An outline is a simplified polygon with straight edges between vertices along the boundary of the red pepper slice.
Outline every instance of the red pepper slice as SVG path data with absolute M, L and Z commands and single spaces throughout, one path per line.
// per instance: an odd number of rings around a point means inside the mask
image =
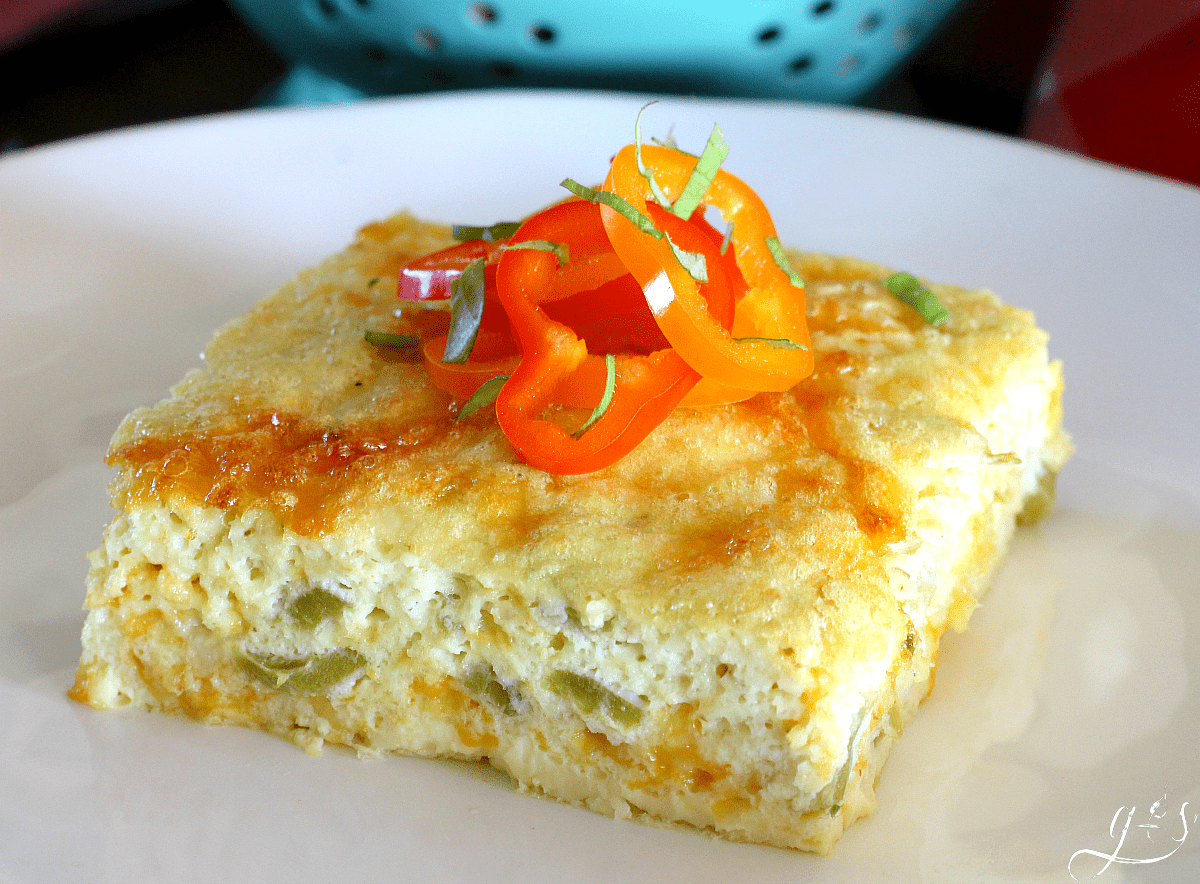
M 398 287 L 398 295 L 402 300 L 419 301 L 445 300 L 451 298 L 451 286 L 469 264 L 481 258 L 493 261 L 502 243 L 482 240 L 468 240 L 410 262 L 401 269 Z
M 640 287 L 607 249 L 607 241 L 596 236 L 589 246 L 606 250 L 577 256 L 556 276 L 551 299 L 543 303 L 548 316 L 571 327 L 586 340 L 590 353 L 628 352 L 646 354 L 669 346 L 646 306 Z M 463 363 L 442 362 L 446 341 L 444 335 L 426 342 L 423 348 L 425 367 L 434 385 L 458 398 L 469 398 L 482 384 L 495 377 L 510 375 L 519 358 L 506 313 L 496 294 L 496 270 L 501 244 L 475 240 L 454 245 L 406 264 L 410 292 L 415 289 L 415 280 L 436 280 L 446 300 L 450 295 L 450 284 L 472 262 L 483 256 L 489 262 L 485 268 L 486 299 L 479 333 L 469 359 Z M 555 389 L 555 401 L 567 406 L 589 407 L 599 400 L 605 387 L 606 371 L 603 361 L 590 360 Z M 572 198 L 580 207 L 571 212 L 590 215 L 595 211 L 588 203 Z M 611 279 L 614 266 L 621 274 Z M 590 290 L 578 290 L 587 285 L 597 286 Z
M 521 459 L 535 468 L 558 474 L 589 473 L 612 464 L 629 452 L 666 418 L 700 376 L 673 350 L 658 350 L 646 355 L 617 355 L 615 392 L 607 410 L 586 432 L 578 436 L 546 417 L 547 410 L 554 402 L 557 389 L 577 375 L 588 362 L 603 362 L 600 356 L 589 356 L 587 344 L 569 327 L 550 318 L 541 305 L 555 298 L 554 283 L 560 269 L 553 253 L 531 249 L 505 250 L 498 265 L 497 290 L 522 353 L 521 360 L 496 399 L 496 415 L 501 428 Z M 540 240 L 566 244 L 571 261 L 585 261 L 611 250 L 597 206 L 575 201 L 558 204 L 526 221 L 512 238 L 513 243 Z
M 481 330 L 477 336 L 469 359 L 463 363 L 449 363 L 442 361 L 447 341 L 446 335 L 427 341 L 423 348 L 423 356 L 426 370 L 432 382 L 440 389 L 458 398 L 467 399 L 481 386 L 492 378 L 510 375 L 520 361 L 510 332 L 499 333 Z
M 641 288 L 630 274 L 625 274 L 594 289 L 543 303 L 543 309 L 548 317 L 571 327 L 587 343 L 589 354 L 624 353 L 645 354 L 670 347 L 646 305 Z

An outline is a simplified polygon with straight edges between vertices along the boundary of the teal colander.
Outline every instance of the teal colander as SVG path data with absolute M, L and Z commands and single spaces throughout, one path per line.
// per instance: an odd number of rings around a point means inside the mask
M 590 88 L 855 103 L 884 81 L 920 46 L 961 0 L 644 0 L 638 3 L 615 0 L 316 0 L 230 0 L 248 23 L 296 66 L 280 94 L 281 102 L 294 103 L 430 90 L 522 86 Z

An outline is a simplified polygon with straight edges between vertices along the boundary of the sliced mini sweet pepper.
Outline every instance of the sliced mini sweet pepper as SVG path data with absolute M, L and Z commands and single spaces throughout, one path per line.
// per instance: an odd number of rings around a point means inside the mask
M 646 300 L 665 337 L 688 364 L 717 385 L 751 391 L 785 391 L 812 372 L 813 362 L 806 322 L 803 289 L 795 286 L 771 248 L 778 243 L 771 217 L 758 195 L 741 180 L 719 169 L 702 197 L 702 205 L 713 206 L 732 227 L 729 246 L 748 289 L 737 305 L 731 329 L 713 316 L 697 282 L 676 256 L 667 237 L 654 238 L 609 205 L 601 205 L 601 216 L 614 252 L 642 286 Z M 603 188 L 620 197 L 644 215 L 655 200 L 649 179 L 638 170 L 637 145 L 628 145 L 615 156 Z M 649 145 L 639 148 L 643 165 L 650 170 L 667 199 L 677 200 L 698 161 L 695 157 L 673 149 Z
M 398 294 L 401 300 L 422 301 L 433 301 L 450 299 L 452 283 L 459 278 L 468 265 L 481 258 L 493 264 L 502 242 L 475 239 L 462 242 L 407 263 L 401 270 L 398 285 Z
M 585 224 L 577 233 L 589 235 L 578 241 L 577 255 L 555 275 L 551 295 L 541 304 L 549 317 L 570 326 L 588 344 L 589 354 L 600 355 L 616 351 L 643 354 L 670 347 L 647 309 L 640 286 L 624 269 L 610 249 L 593 206 L 573 198 L 574 208 L 557 211 L 560 222 Z M 446 362 L 447 335 L 428 340 L 422 348 L 426 370 L 434 385 L 458 398 L 469 398 L 486 382 L 501 375 L 507 377 L 520 359 L 504 307 L 496 293 L 496 267 L 502 247 L 511 241 L 506 238 L 494 247 L 490 241 L 471 240 L 411 261 L 404 269 L 413 269 L 413 280 L 430 268 L 436 268 L 440 279 L 446 279 L 442 300 L 450 300 L 453 286 L 470 264 L 482 257 L 487 261 L 484 278 L 485 300 L 481 322 L 466 360 Z M 603 394 L 608 376 L 603 359 L 588 358 L 579 370 L 562 379 L 555 391 L 555 401 L 568 406 L 589 407 Z
M 520 362 L 498 393 L 495 412 L 502 431 L 522 460 L 534 467 L 557 474 L 581 474 L 607 467 L 628 453 L 667 417 L 700 376 L 672 349 L 662 349 L 646 354 L 589 355 L 587 343 L 571 327 L 550 317 L 542 306 L 555 299 L 555 280 L 560 274 L 560 262 L 552 251 L 519 247 L 525 241 L 547 241 L 565 245 L 572 262 L 612 251 L 597 208 L 590 203 L 571 201 L 551 207 L 525 222 L 513 237 L 514 247 L 504 252 L 498 265 L 496 287 L 521 352 Z M 604 363 L 607 408 L 596 410 L 586 426 L 572 430 L 552 419 L 558 390 L 599 363 Z M 588 404 L 599 405 L 600 396 Z
M 481 330 L 476 339 L 470 358 L 460 363 L 447 362 L 443 359 L 448 336 L 443 335 L 426 342 L 423 347 L 423 355 L 426 371 L 434 385 L 455 397 L 465 399 L 471 396 L 487 381 L 498 376 L 508 376 L 521 360 L 509 332 L 500 333 Z

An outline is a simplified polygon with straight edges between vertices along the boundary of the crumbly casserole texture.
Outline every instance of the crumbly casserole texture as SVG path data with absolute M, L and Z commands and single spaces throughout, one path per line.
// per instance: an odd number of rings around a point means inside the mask
M 806 280 L 816 372 L 792 390 L 726 406 L 678 410 L 629 456 L 598 473 L 567 478 L 533 470 L 517 460 L 488 408 L 456 421 L 454 401 L 429 383 L 418 356 L 364 342 L 366 329 L 431 336 L 445 331 L 446 311 L 396 301 L 396 276 L 404 261 L 447 244 L 449 231 L 403 214 L 364 228 L 346 250 L 299 276 L 217 333 L 203 360 L 162 402 L 129 415 L 111 444 L 113 519 L 91 561 L 82 657 L 71 696 L 99 708 L 132 707 L 257 728 L 290 738 L 311 753 L 332 741 L 371 755 L 394 753 L 486 760 L 528 789 L 607 814 L 691 825 L 731 838 L 826 853 L 848 825 L 873 810 L 877 777 L 891 745 L 930 688 L 939 639 L 948 627 L 964 627 L 1018 521 L 1045 513 L 1070 446 L 1060 427 L 1061 375 L 1031 317 L 985 292 L 933 285 L 953 318 L 933 329 L 877 283 L 889 271 L 861 261 L 792 253 Z

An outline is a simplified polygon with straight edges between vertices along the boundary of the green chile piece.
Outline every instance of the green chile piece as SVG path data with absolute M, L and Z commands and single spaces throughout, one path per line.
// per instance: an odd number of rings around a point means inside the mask
M 493 668 L 489 664 L 475 669 L 467 676 L 464 683 L 467 689 L 473 694 L 484 698 L 506 716 L 516 715 L 516 711 L 513 700 L 514 690 L 505 687 L 498 679 Z
M 854 749 L 859 730 L 865 717 L 865 710 L 860 710 L 853 721 L 850 730 L 850 736 L 847 747 L 848 753 L 847 759 L 840 770 L 833 785 L 833 792 L 832 801 L 829 812 L 831 816 L 836 815 L 839 810 L 844 799 L 850 776 L 855 764 L 855 756 Z
M 322 654 L 316 654 L 298 658 L 285 657 L 248 651 L 238 657 L 238 665 L 249 677 L 271 688 L 282 689 L 297 693 L 312 694 L 321 692 L 341 681 L 365 665 L 365 658 L 355 650 L 339 648 Z
M 637 726 L 642 717 L 642 710 L 601 685 L 592 678 L 567 670 L 560 669 L 552 671 L 546 680 L 546 687 L 556 695 L 569 699 L 584 715 L 591 714 L 601 708 L 616 723 L 625 727 Z
M 1017 516 L 1017 524 L 1023 526 L 1035 524 L 1047 516 L 1052 511 L 1056 494 L 1057 471 L 1045 470 L 1038 476 L 1038 486 L 1026 501 L 1021 511 Z
M 313 629 L 325 620 L 341 613 L 348 603 L 336 595 L 322 588 L 313 588 L 297 597 L 286 607 L 286 612 L 290 619 L 303 629 Z

